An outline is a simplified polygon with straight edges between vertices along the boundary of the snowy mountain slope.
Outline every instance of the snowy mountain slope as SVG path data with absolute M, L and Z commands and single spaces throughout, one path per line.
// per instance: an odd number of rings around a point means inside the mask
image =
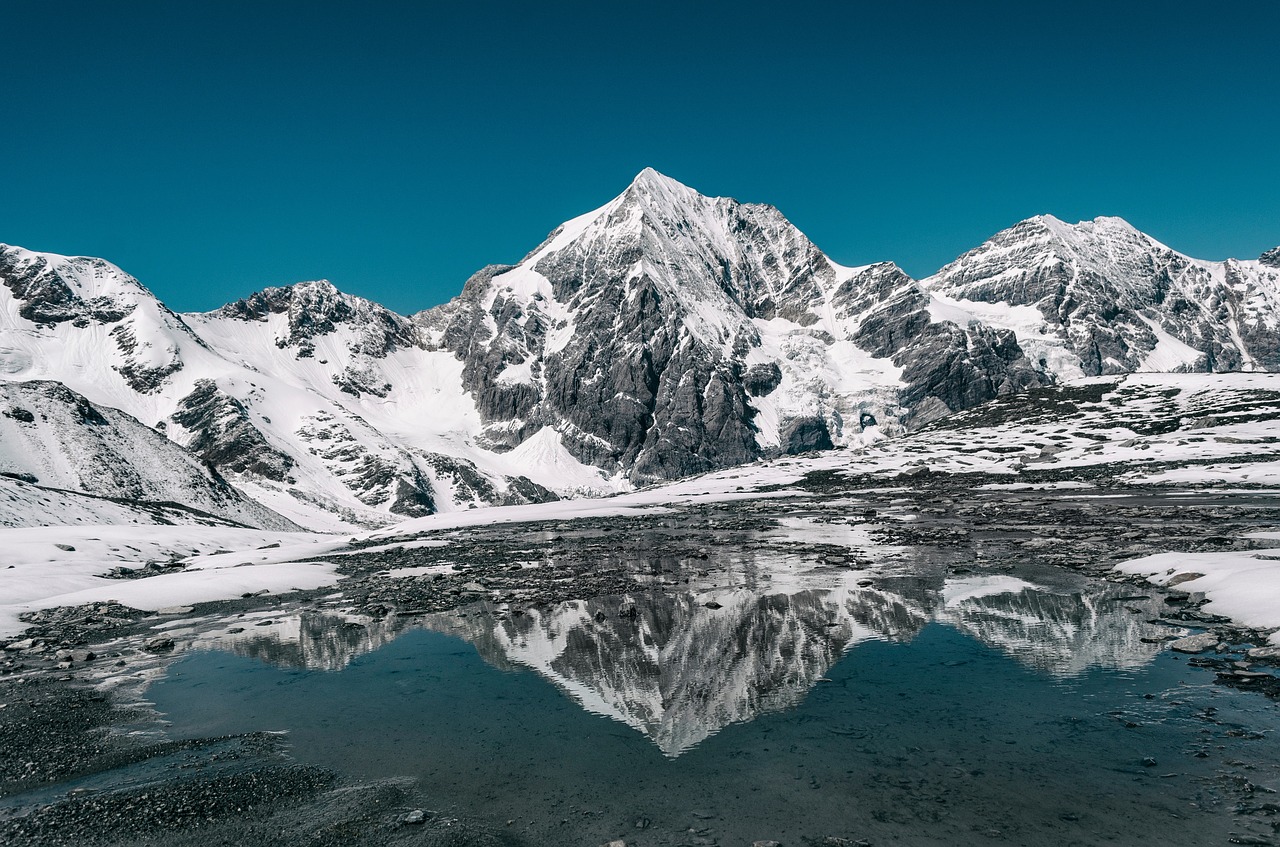
M 270 289 L 211 313 L 185 316 L 210 347 L 228 358 L 239 356 L 249 367 L 289 384 L 296 397 L 285 404 L 264 393 L 254 398 L 255 406 L 269 411 L 270 425 L 287 432 L 327 474 L 344 481 L 366 505 L 388 504 L 390 512 L 408 517 L 475 504 L 540 501 L 554 496 L 546 488 L 571 492 L 574 486 L 560 484 L 565 474 L 594 491 L 612 490 L 601 473 L 583 473 L 578 463 L 562 467 L 553 456 L 516 464 L 473 443 L 480 424 L 472 399 L 463 391 L 456 357 L 420 347 L 416 324 L 375 304 L 340 292 L 324 281 Z
M 252 527 L 264 529 L 296 529 L 292 523 L 243 495 L 196 457 L 127 414 L 108 407 L 98 407 L 61 384 L 49 381 L 0 383 L 0 474 L 43 486 L 128 501 L 148 503 L 176 503 Z M 27 523 L 44 523 L 54 516 L 36 512 L 28 516 Z
M 939 298 L 936 317 L 954 319 L 963 312 L 989 324 L 1011 328 L 1061 377 L 1148 371 L 1194 370 L 1199 371 L 1268 370 L 1280 369 L 1280 268 L 1263 260 L 1209 262 L 1188 258 L 1135 229 L 1122 219 L 1105 217 L 1069 225 L 1047 214 L 1020 222 L 949 264 L 923 283 Z
M 463 443 L 422 437 L 421 431 L 443 415 L 445 431 L 465 414 L 466 397 L 449 376 L 458 370 L 449 357 L 396 363 L 400 370 L 416 374 L 406 387 L 407 407 L 375 427 L 364 420 L 369 398 L 395 410 L 402 397 L 386 397 L 384 374 L 372 375 L 378 356 L 413 339 L 413 325 L 369 303 L 339 293 L 326 283 L 300 284 L 292 311 L 272 312 L 272 302 L 293 299 L 294 289 L 272 289 L 214 315 L 181 317 L 167 310 L 134 279 L 101 260 L 73 259 L 0 246 L 0 373 L 8 380 L 55 378 L 100 406 L 117 408 L 158 428 L 269 506 L 311 527 L 332 528 L 389 523 L 396 516 L 414 516 L 479 503 L 525 502 L 553 496 L 536 484 L 502 473 L 507 463 L 495 456 L 482 468 L 467 454 L 488 458 Z M 322 355 L 333 355 L 336 367 L 306 373 L 285 364 L 318 344 Z M 216 349 L 192 331 L 193 324 L 224 346 Z M 279 348 L 269 322 L 273 317 L 282 334 Z M 424 382 L 434 382 L 435 393 L 421 390 Z
M 1112 217 L 1070 226 L 1045 215 L 1019 223 L 920 283 L 887 262 L 852 269 L 835 264 L 771 206 L 707 197 L 648 168 L 612 202 L 562 225 L 517 265 L 487 267 L 473 276 L 454 301 L 407 318 L 320 281 L 270 288 L 210 313 L 176 316 L 126 273 L 99 259 L 69 258 L 0 246 L 0 380 L 57 380 L 99 406 L 116 408 L 157 429 L 213 466 L 242 492 L 306 527 L 342 529 L 476 506 L 605 493 L 783 454 L 863 443 L 864 432 L 895 434 L 1000 397 L 1092 374 L 1146 371 L 1280 369 L 1280 254 L 1273 250 L 1256 261 L 1203 262 L 1182 256 Z
M 171 502 L 155 503 L 98 496 L 34 484 L 19 478 L 8 477 L 0 473 L 0 528 L 22 528 L 44 526 L 157 525 L 166 526 L 199 525 L 222 526 L 233 524 L 226 519 Z

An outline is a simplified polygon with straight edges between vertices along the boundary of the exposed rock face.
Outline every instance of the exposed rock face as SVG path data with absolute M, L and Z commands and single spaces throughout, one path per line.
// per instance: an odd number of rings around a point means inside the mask
M 1280 247 L 1275 247 L 1263 253 L 1259 258 L 1259 263 L 1270 267 L 1280 268 Z
M 86 298 L 68 284 L 60 271 L 65 271 L 43 256 L 0 247 L 0 281 L 21 304 L 18 314 L 32 323 L 49 325 L 69 321 L 116 323 L 132 312 L 133 304 L 105 294 Z M 68 261 L 75 263 L 75 270 L 81 273 L 101 276 L 110 266 L 101 260 L 81 258 Z
M 646 171 L 613 203 L 562 226 L 517 266 L 489 266 L 469 280 L 458 300 L 416 316 L 431 347 L 453 350 L 464 363 L 464 383 L 475 398 L 490 445 L 507 450 L 549 425 L 576 458 L 642 483 L 692 474 L 774 453 L 823 449 L 845 441 L 844 420 L 870 410 L 894 420 L 887 407 L 928 400 L 932 413 L 971 406 L 1001 392 L 1041 382 L 1011 335 L 932 326 L 927 308 L 929 295 L 892 264 L 856 270 L 836 267 L 773 207 L 705 197 L 653 171 Z M 857 399 L 833 387 L 840 380 L 833 350 L 851 342 L 864 354 L 883 359 L 884 376 Z M 764 410 L 771 430 L 765 434 L 757 417 Z M 895 365 L 908 385 L 897 383 Z
M 545 426 L 554 426 L 575 458 L 611 471 L 625 471 L 635 482 L 672 478 L 751 459 L 760 454 L 740 362 L 720 351 L 728 343 L 744 353 L 757 334 L 748 317 L 786 315 L 812 323 L 809 304 L 820 301 L 820 279 L 835 276 L 822 254 L 772 208 L 707 197 L 647 170 L 618 198 L 602 210 L 562 226 L 517 267 L 488 267 L 470 280 L 458 301 L 417 317 L 436 345 L 456 352 L 465 363 L 464 374 L 493 444 L 510 448 Z
M 158 323 L 169 323 L 179 336 L 198 344 L 181 319 L 164 307 L 136 280 L 101 259 L 53 256 L 0 244 L 0 284 L 7 288 L 16 302 L 18 316 L 47 331 L 65 323 L 91 344 L 100 338 L 94 331 L 105 331 L 114 349 L 103 357 L 133 391 L 144 394 L 157 391 L 167 378 L 184 366 L 173 338 L 156 332 Z
M 296 434 L 310 452 L 322 460 L 330 472 L 355 494 L 362 503 L 377 508 L 385 506 L 390 513 L 407 517 L 419 517 L 436 512 L 433 486 L 408 455 L 394 453 L 387 456 L 367 445 L 367 439 L 358 438 L 359 422 L 345 421 L 330 413 L 318 412 L 307 420 Z
M 346 341 L 350 353 L 379 358 L 398 349 L 417 345 L 417 332 L 411 321 L 367 300 L 343 293 L 325 279 L 266 289 L 228 305 L 213 314 L 218 317 L 266 323 L 274 314 L 284 317 L 274 340 L 279 348 L 295 348 L 300 358 L 313 355 L 316 338 L 334 334 L 341 326 L 351 330 Z
M 197 382 L 193 391 L 180 401 L 170 420 L 190 433 L 184 445 L 212 466 L 239 473 L 250 473 L 277 481 L 287 481 L 289 471 L 295 462 L 291 457 L 273 447 L 252 421 L 243 403 L 220 390 L 213 380 L 205 379 Z
M 774 391 L 780 385 L 782 378 L 781 370 L 776 362 L 768 362 L 751 366 L 744 375 L 743 383 L 749 395 L 755 397 L 766 396 Z
M 935 322 L 930 310 L 932 299 L 928 292 L 894 265 L 873 265 L 869 272 L 852 278 L 837 292 L 836 303 L 850 313 L 866 312 L 851 335 L 854 343 L 874 356 L 889 358 L 902 369 L 900 401 L 907 410 L 905 419 L 917 425 L 950 413 L 972 407 L 1000 395 L 1023 390 L 1052 381 L 1053 376 L 1037 370 L 1022 351 L 1013 332 L 977 325 L 963 326 L 948 321 Z

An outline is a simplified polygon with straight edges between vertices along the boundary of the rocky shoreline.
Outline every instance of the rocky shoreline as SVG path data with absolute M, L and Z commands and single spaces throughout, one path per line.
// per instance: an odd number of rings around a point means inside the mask
M 7 751 L 0 772 L 0 838 L 5 844 L 519 844 L 516 833 L 492 831 L 444 811 L 406 825 L 405 815 L 432 805 L 405 783 L 364 784 L 292 761 L 270 738 L 138 740 L 123 730 L 155 719 L 106 682 L 134 671 L 141 677 L 164 664 L 177 638 L 164 622 L 203 617 L 245 618 L 244 629 L 273 609 L 342 610 L 357 633 L 376 624 L 391 633 L 424 615 L 475 607 L 476 613 L 509 619 L 571 599 L 717 586 L 749 555 L 793 556 L 820 575 L 864 571 L 866 585 L 932 572 L 940 578 L 1002 574 L 1028 575 L 1061 569 L 1133 584 L 1136 595 L 1163 597 L 1163 612 L 1148 622 L 1169 627 L 1168 643 L 1224 686 L 1280 698 L 1279 658 L 1262 631 L 1241 627 L 1204 609 L 1204 598 L 1175 588 L 1164 591 L 1111 570 L 1117 561 L 1169 550 L 1239 549 L 1255 543 L 1241 537 L 1248 531 L 1280 524 L 1280 514 L 1268 496 L 1199 494 L 1170 501 L 1149 489 L 1096 489 L 1108 498 L 1078 497 L 1079 491 L 982 491 L 988 480 L 916 476 L 909 487 L 885 486 L 883 479 L 833 478 L 818 472 L 796 485 L 799 496 L 691 504 L 642 515 L 492 526 L 367 541 L 328 557 L 343 576 L 338 589 L 238 599 L 149 614 L 110 603 L 35 612 L 23 637 L 4 644 L 0 676 L 0 746 Z M 875 543 L 866 550 L 806 533 L 793 538 L 783 522 L 795 519 L 842 532 L 855 527 Z M 136 772 L 154 770 L 135 787 L 112 784 L 113 774 Z

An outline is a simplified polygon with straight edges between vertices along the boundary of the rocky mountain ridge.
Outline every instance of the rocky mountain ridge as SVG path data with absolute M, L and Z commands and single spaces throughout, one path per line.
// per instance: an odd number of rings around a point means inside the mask
M 920 282 L 889 262 L 849 269 L 833 262 L 771 206 L 710 198 L 646 168 L 614 201 L 562 225 L 518 264 L 483 268 L 451 302 L 407 317 L 319 281 L 268 289 L 210 313 L 178 315 L 164 307 L 136 280 L 101 259 L 67 258 L 0 245 L 0 377 L 12 382 L 54 380 L 96 405 L 120 410 L 170 437 L 252 499 L 304 526 L 338 529 L 490 503 L 514 503 L 617 490 L 784 454 L 854 444 L 914 427 L 1007 394 L 1084 376 L 1146 370 L 1271 370 L 1280 365 L 1280 260 L 1273 249 L 1255 261 L 1206 262 L 1185 257 L 1112 217 L 1069 225 L 1046 215 L 1020 222 Z

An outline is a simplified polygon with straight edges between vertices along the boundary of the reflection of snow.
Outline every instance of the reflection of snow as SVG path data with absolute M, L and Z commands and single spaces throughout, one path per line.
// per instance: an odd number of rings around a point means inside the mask
M 942 591 L 944 603 L 947 607 L 957 606 L 964 601 L 1002 594 L 1016 594 L 1028 589 L 1035 589 L 1035 585 L 1011 576 L 998 575 L 996 576 L 979 576 L 947 581 Z
M 716 592 L 714 609 L 693 595 L 641 595 L 568 602 L 547 611 L 529 610 L 516 619 L 496 620 L 487 616 L 441 617 L 427 621 L 428 626 L 468 637 L 489 661 L 524 665 L 547 677 L 588 711 L 610 717 L 641 731 L 670 756 L 679 755 L 727 725 L 795 706 L 850 645 L 876 637 L 876 633 L 854 621 L 841 603 L 842 591 L 819 591 L 766 595 L 744 590 Z
M 740 589 L 713 594 L 717 608 L 706 608 L 707 595 L 651 594 L 568 602 L 549 610 L 527 610 L 518 617 L 438 615 L 423 621 L 428 627 L 467 638 L 491 664 L 531 667 L 591 712 L 609 716 L 644 733 L 669 756 L 677 756 L 728 725 L 797 705 L 845 651 L 871 639 L 909 640 L 930 621 L 952 626 L 1027 666 L 1057 676 L 1077 675 L 1092 667 L 1131 668 L 1152 660 L 1161 646 L 1141 641 L 1166 632 L 1145 622 L 1154 612 L 1137 615 L 1125 612 L 1117 601 L 1124 587 L 1103 584 L 1075 593 L 1054 593 L 1013 577 L 996 576 L 950 581 L 939 589 L 919 588 L 909 594 L 855 586 L 850 573 L 836 587 L 765 594 Z

